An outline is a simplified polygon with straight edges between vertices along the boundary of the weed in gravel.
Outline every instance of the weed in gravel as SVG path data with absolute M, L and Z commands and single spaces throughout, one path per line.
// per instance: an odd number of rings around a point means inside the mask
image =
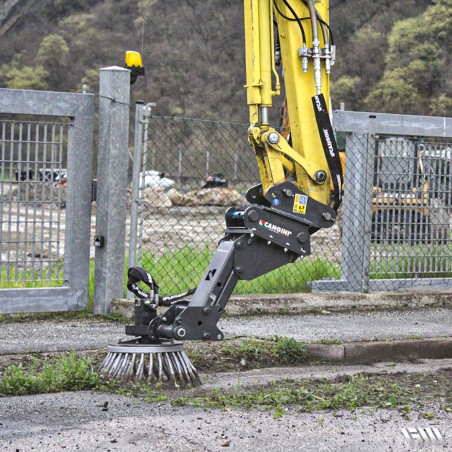
M 238 341 L 225 342 L 220 353 L 220 358 L 238 363 L 244 368 L 259 367 L 265 365 L 275 366 L 276 365 L 296 365 L 304 362 L 307 358 L 307 349 L 304 343 L 295 341 L 293 338 L 279 337 L 275 337 L 270 340 L 260 340 L 256 338 L 245 339 Z
M 193 364 L 198 370 L 209 371 L 223 371 L 242 370 L 254 368 L 271 367 L 285 365 L 298 365 L 306 361 L 307 357 L 307 348 L 305 343 L 296 341 L 292 338 L 280 337 L 273 337 L 272 340 L 252 338 L 228 340 L 220 343 L 187 343 L 186 351 Z
M 374 408 L 398 409 L 401 414 L 406 416 L 413 406 L 422 409 L 426 399 L 440 402 L 441 409 L 446 412 L 450 402 L 450 372 L 440 372 L 435 376 L 437 383 L 431 386 L 431 375 L 427 374 L 359 375 L 341 377 L 331 380 L 314 380 L 284 381 L 257 388 L 238 388 L 228 391 L 215 389 L 200 396 L 182 397 L 171 401 L 175 406 L 188 405 L 199 407 L 220 408 L 242 407 L 247 409 L 258 408 L 269 410 L 274 410 L 274 416 L 279 417 L 285 411 L 284 407 L 290 406 L 301 411 L 335 410 L 344 409 L 353 410 L 360 407 Z M 433 413 L 427 412 L 420 415 L 427 419 L 433 419 Z
M 68 356 L 61 356 L 50 362 L 42 362 L 34 357 L 26 370 L 20 365 L 11 365 L 6 368 L 0 381 L 0 395 L 4 396 L 9 395 L 22 395 L 57 392 L 64 391 L 74 391 L 92 389 L 97 387 L 101 384 L 102 380 L 101 376 L 93 370 L 90 361 L 76 357 L 75 353 L 72 353 Z

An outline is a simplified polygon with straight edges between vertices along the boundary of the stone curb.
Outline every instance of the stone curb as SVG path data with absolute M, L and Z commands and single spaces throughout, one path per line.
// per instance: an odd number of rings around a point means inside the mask
M 410 340 L 379 341 L 363 342 L 353 342 L 341 344 L 307 344 L 308 358 L 310 362 L 320 361 L 324 361 L 347 364 L 367 364 L 384 361 L 409 361 L 417 359 L 439 359 L 452 358 L 452 337 L 445 338 L 430 338 Z
M 308 358 L 305 364 L 322 363 L 341 364 L 345 365 L 366 364 L 373 364 L 379 362 L 405 362 L 420 359 L 443 359 L 452 358 L 452 337 L 447 337 L 443 338 L 431 338 L 407 340 L 350 342 L 342 344 L 325 344 L 311 343 L 306 345 L 308 354 Z M 17 353 L 19 354 L 0 355 L 0 363 L 4 365 L 16 364 L 20 361 L 21 357 L 30 353 Z M 54 350 L 56 351 L 38 352 L 32 354 L 57 354 L 66 352 L 68 350 Z M 87 349 L 76 351 L 93 353 L 103 349 Z
M 232 297 L 228 303 L 224 314 L 230 316 L 273 315 L 279 315 L 319 313 L 323 311 L 333 312 L 356 311 L 367 311 L 401 309 L 413 309 L 439 307 L 452 307 L 452 291 L 431 291 L 427 292 L 381 292 L 368 294 L 347 292 L 310 293 L 267 295 L 239 296 Z M 119 299 L 112 302 L 113 312 L 121 315 L 126 318 L 133 319 L 133 300 Z

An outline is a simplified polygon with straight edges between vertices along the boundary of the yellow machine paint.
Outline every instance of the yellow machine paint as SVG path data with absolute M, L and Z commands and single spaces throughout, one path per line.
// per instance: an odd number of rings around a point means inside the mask
M 311 16 L 308 4 L 300 0 L 290 1 L 291 11 L 284 0 L 250 0 L 244 2 L 246 57 L 246 83 L 250 122 L 249 138 L 255 152 L 261 177 L 264 195 L 268 189 L 289 178 L 302 190 L 312 198 L 325 204 L 330 204 L 330 180 L 328 166 L 323 152 L 312 104 L 312 96 L 322 93 L 325 99 L 329 99 L 329 75 L 326 70 L 326 60 L 323 56 L 317 59 L 320 69 L 316 80 L 314 69 L 314 59 L 310 55 L 307 72 L 303 72 L 300 51 L 304 46 L 299 22 L 285 18 L 294 18 L 294 13 L 299 19 Z M 274 20 L 276 21 L 279 37 L 292 139 L 292 148 L 277 131 L 269 126 L 267 111 L 273 104 L 273 97 L 279 94 L 279 80 L 275 70 L 274 47 Z M 310 20 L 301 20 L 306 38 L 306 48 L 311 49 L 324 45 L 319 23 L 317 25 L 320 42 L 314 42 L 312 29 Z M 315 1 L 314 4 L 319 16 L 328 23 L 328 1 Z M 315 175 L 320 170 L 325 172 L 329 177 L 322 183 L 317 182 Z M 281 138 L 275 144 L 274 132 Z

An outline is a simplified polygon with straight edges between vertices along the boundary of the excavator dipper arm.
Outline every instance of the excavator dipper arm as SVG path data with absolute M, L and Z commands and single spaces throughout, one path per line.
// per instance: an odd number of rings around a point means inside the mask
M 215 254 L 190 301 L 175 302 L 162 316 L 154 315 L 147 325 L 131 325 L 126 328 L 127 334 L 145 336 L 150 341 L 173 340 L 223 340 L 223 334 L 216 326 L 239 279 L 251 280 L 311 253 L 310 236 L 319 229 L 332 227 L 341 201 L 342 177 L 341 166 L 325 100 L 329 98 L 329 73 L 334 53 L 328 25 L 328 0 L 245 0 L 244 5 L 246 56 L 246 85 L 250 119 L 249 140 L 256 157 L 262 183 L 248 190 L 247 197 L 248 205 L 229 209 L 226 214 L 226 229 Z M 275 129 L 269 126 L 268 111 L 272 106 L 273 97 L 279 94 L 280 86 L 275 59 L 282 60 L 291 130 L 292 145 Z

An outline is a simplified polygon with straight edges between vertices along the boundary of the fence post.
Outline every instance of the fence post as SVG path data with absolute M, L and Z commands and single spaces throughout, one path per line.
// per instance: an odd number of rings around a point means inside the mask
M 343 217 L 342 255 L 341 266 L 342 279 L 345 283 L 345 290 L 364 292 L 369 292 L 372 213 L 373 163 L 375 148 L 375 140 L 374 135 L 370 134 L 347 134 L 346 149 L 347 161 L 346 166 Z
M 106 314 L 110 311 L 112 299 L 122 298 L 124 293 L 125 230 L 128 175 L 129 104 L 130 100 L 130 70 L 118 67 L 109 67 L 100 69 L 99 130 L 98 161 L 97 170 L 96 232 L 94 294 L 94 314 Z
M 131 206 L 130 223 L 129 246 L 129 267 L 136 265 L 137 261 L 136 257 L 137 241 L 138 217 L 138 208 L 140 201 L 140 177 L 142 158 L 143 135 L 144 101 L 136 101 L 135 119 L 134 140 L 134 151 L 133 160 L 132 181 Z

